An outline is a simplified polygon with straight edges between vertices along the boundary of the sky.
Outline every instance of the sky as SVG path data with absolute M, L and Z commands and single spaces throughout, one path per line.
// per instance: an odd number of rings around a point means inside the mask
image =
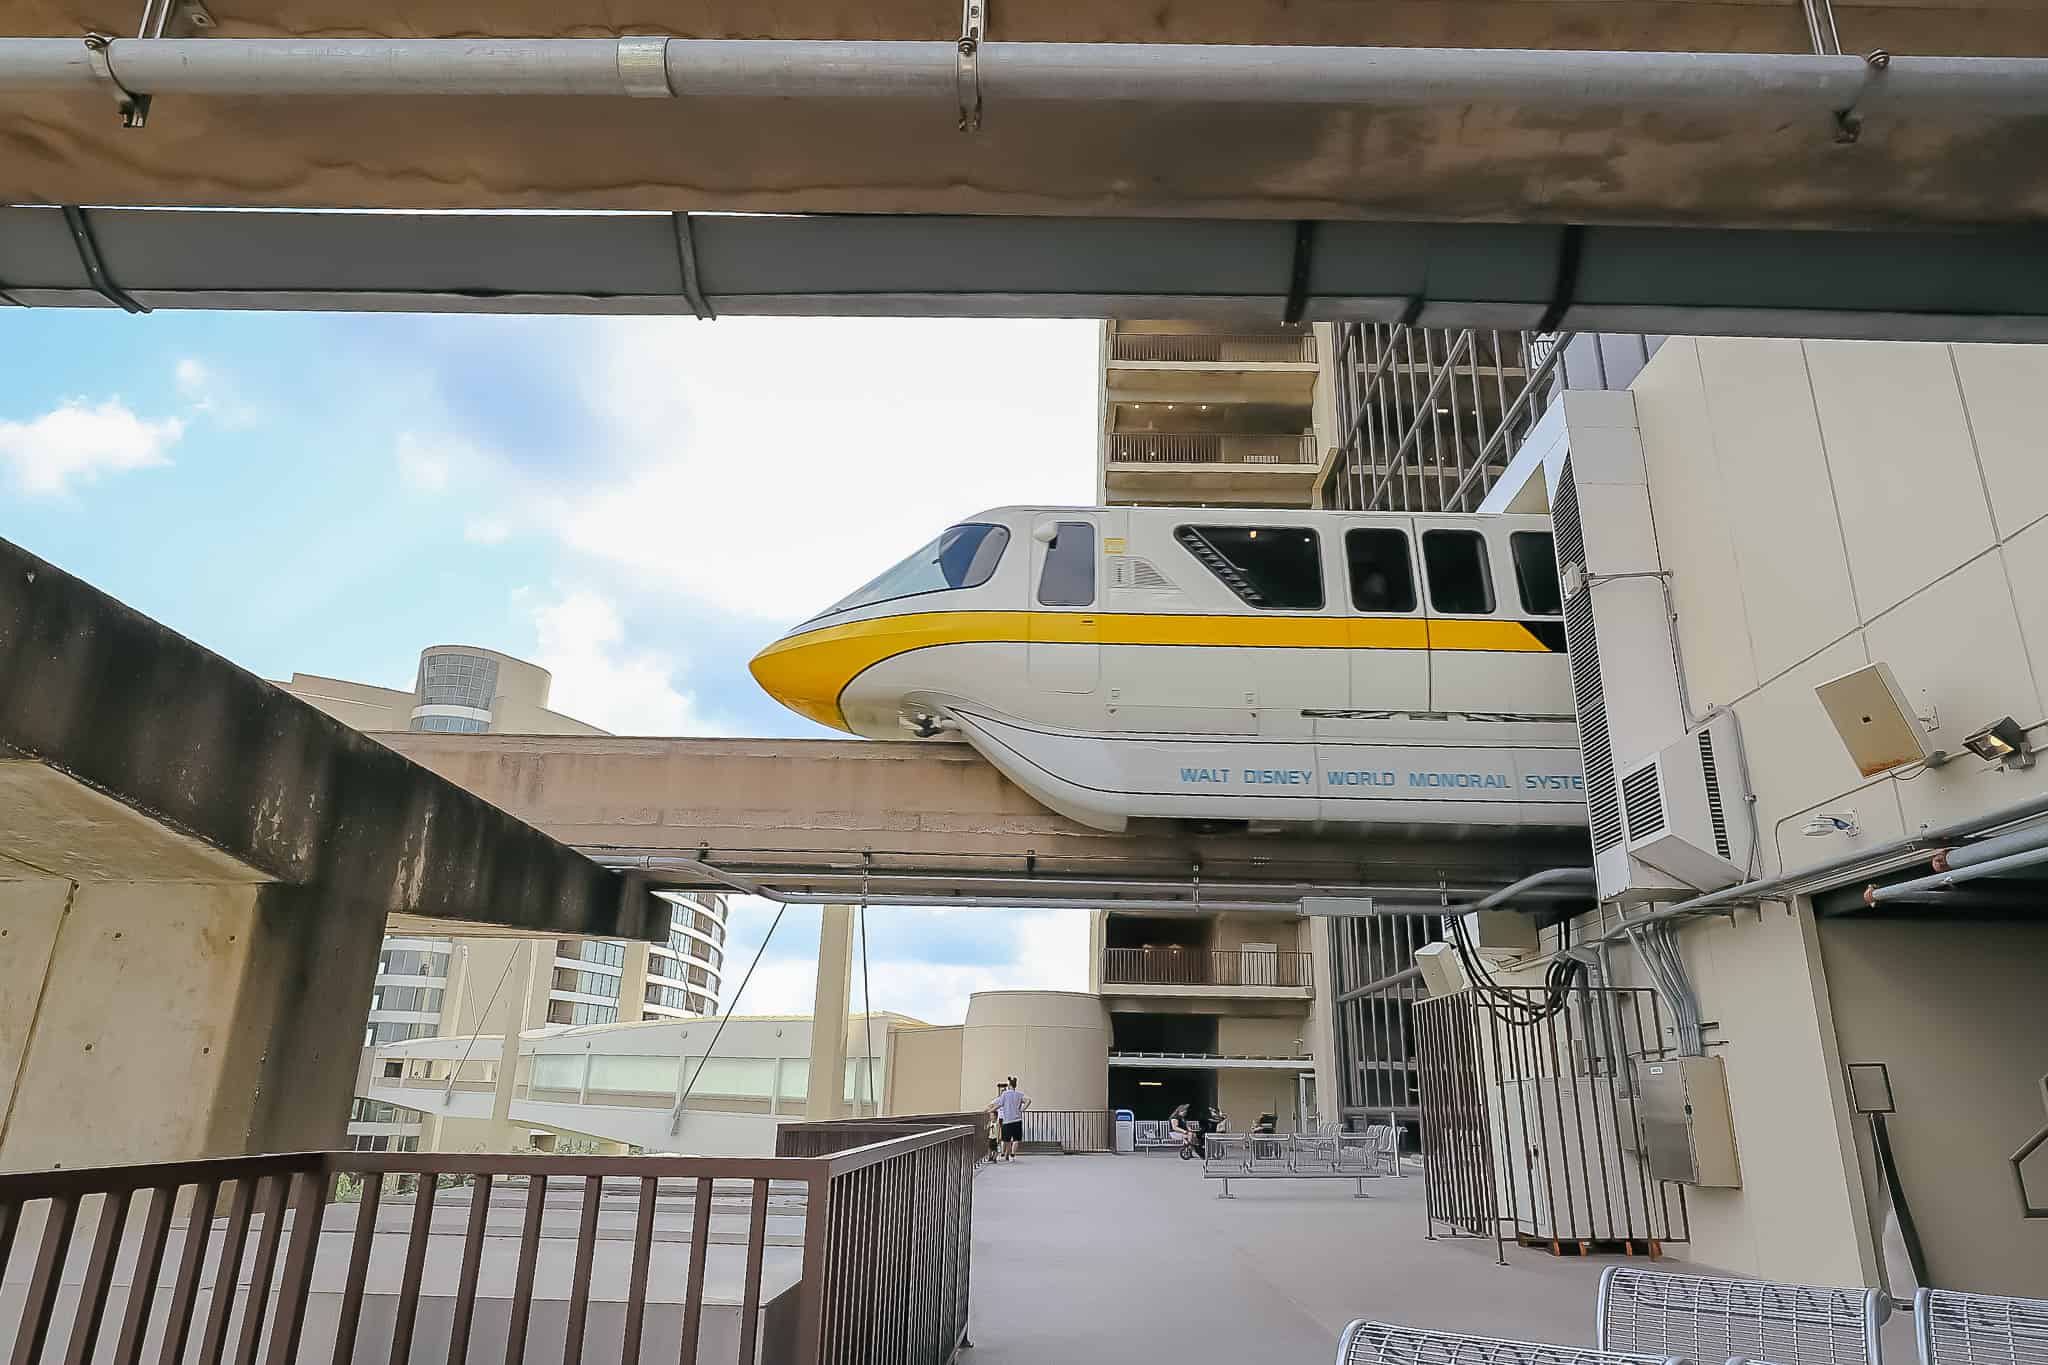
M 267 679 L 305 672 L 410 689 L 420 648 L 437 643 L 483 644 L 551 669 L 553 708 L 620 734 L 815 736 L 827 733 L 759 693 L 744 665 L 761 646 L 971 513 L 1004 503 L 1089 503 L 1093 494 L 1097 328 L 1092 322 L 854 319 L 653 319 L 4 310 L 0 337 L 0 534 Z M 1086 912 L 923 911 L 873 910 L 868 952 L 875 1007 L 953 1023 L 974 989 L 1085 987 Z M 739 1002 L 744 1012 L 809 1010 L 819 915 L 792 907 Z M 737 899 L 725 981 L 728 1002 L 773 919 L 773 906 Z

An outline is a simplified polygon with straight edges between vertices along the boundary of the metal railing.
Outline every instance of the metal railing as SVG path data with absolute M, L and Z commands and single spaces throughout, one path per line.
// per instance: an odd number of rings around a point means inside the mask
M 965 1335 L 975 1130 L 957 1125 L 894 1124 L 895 1133 L 818 1155 L 748 1158 L 318 1153 L 0 1175 L 0 1268 L 19 1232 L 31 1229 L 36 1248 L 8 1358 L 14 1365 L 111 1360 L 112 1364 L 220 1365 L 232 1347 L 234 1365 L 405 1365 L 417 1348 L 462 1363 L 472 1338 L 505 1341 L 508 1361 L 524 1359 L 529 1333 L 559 1319 L 532 1314 L 542 1241 L 574 1236 L 574 1274 L 541 1301 L 564 1303 L 560 1361 L 640 1361 L 648 1337 L 680 1342 L 679 1358 L 788 1359 L 807 1365 L 951 1361 Z M 454 1289 L 423 1294 L 437 1207 L 464 1210 L 440 1232 L 462 1248 Z M 509 1296 L 494 1290 L 477 1320 L 487 1241 L 517 1239 Z M 764 1261 L 791 1240 L 768 1232 L 771 1213 L 780 1223 L 801 1216 L 801 1270 L 793 1282 L 764 1274 Z M 732 1257 L 739 1303 L 707 1301 L 706 1269 L 713 1256 Z M 619 1261 L 606 1278 L 624 1283 L 625 1304 L 591 1301 L 597 1260 Z M 75 1270 L 79 1221 L 98 1210 L 82 1268 Z M 492 1229 L 493 1202 L 520 1209 L 515 1223 Z M 650 1284 L 657 1286 L 660 1320 L 649 1309 Z M 422 1315 L 422 1297 L 450 1305 Z M 714 1211 L 731 1230 L 712 1235 Z M 683 1237 L 668 1229 L 687 1214 Z
M 1115 331 L 1112 338 L 1112 360 L 1123 362 L 1250 363 L 1316 363 L 1317 352 L 1314 334 L 1304 326 L 1299 332 L 1171 334 Z
M 1312 954 L 1296 951 L 1209 950 L 1171 945 L 1147 946 L 1104 949 L 1102 977 L 1104 984 L 1201 985 L 1236 987 L 1308 987 L 1312 979 Z
M 1106 461 L 1111 464 L 1208 464 L 1260 467 L 1317 467 L 1320 459 L 1313 433 L 1262 436 L 1211 433 L 1138 432 L 1110 434 L 1107 438 Z
M 1028 1143 L 1058 1143 L 1065 1153 L 1109 1152 L 1113 1149 L 1110 1116 L 1108 1110 L 1052 1110 L 1032 1108 L 1025 1111 L 1023 1118 L 1023 1140 Z

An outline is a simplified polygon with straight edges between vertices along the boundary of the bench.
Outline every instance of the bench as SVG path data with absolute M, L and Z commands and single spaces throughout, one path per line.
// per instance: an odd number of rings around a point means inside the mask
M 1756 1361 L 1782 1365 L 1881 1365 L 1880 1327 L 1890 1314 L 1890 1300 L 1879 1291 L 1685 1275 L 1610 1265 L 1601 1275 L 1596 1308 L 1596 1346 L 1603 1350 L 1682 1354 L 1699 1361 Z
M 2041 1365 L 2048 1362 L 2048 1300 L 1975 1294 L 1921 1288 L 1914 1297 L 1915 1327 L 1921 1365 Z
M 1685 1357 L 1606 1351 L 1578 1346 L 1527 1342 L 1448 1332 L 1429 1331 L 1381 1322 L 1361 1320 L 1352 1322 L 1341 1336 L 1336 1365 L 1692 1365 Z
M 1222 1181 L 1221 1197 L 1231 1198 L 1230 1180 L 1270 1178 L 1287 1179 L 1339 1178 L 1356 1182 L 1356 1197 L 1365 1197 L 1364 1180 L 1395 1172 L 1399 1167 L 1388 1163 L 1389 1148 L 1385 1139 L 1370 1132 L 1362 1134 L 1209 1134 L 1204 1142 L 1203 1177 Z

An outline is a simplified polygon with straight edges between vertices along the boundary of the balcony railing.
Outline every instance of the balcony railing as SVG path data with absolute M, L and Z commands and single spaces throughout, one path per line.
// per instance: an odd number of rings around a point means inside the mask
M 692 1365 L 718 1341 L 725 1359 L 944 1365 L 956 1356 L 967 1322 L 972 1174 L 981 1137 L 977 1118 L 851 1125 L 827 1141 L 817 1135 L 839 1125 L 805 1125 L 816 1153 L 759 1158 L 320 1153 L 0 1175 L 0 1263 L 17 1229 L 40 1230 L 10 1359 L 16 1365 L 89 1360 L 108 1341 L 114 1365 L 184 1361 L 191 1342 L 201 1362 L 220 1362 L 230 1346 L 239 1365 L 403 1365 L 415 1352 L 461 1362 L 472 1337 L 506 1341 L 509 1360 L 524 1356 L 534 1300 L 566 1302 L 560 1349 L 537 1342 L 542 1358 L 641 1360 L 642 1338 L 680 1331 L 680 1361 Z M 420 1313 L 436 1200 L 466 1212 L 438 1235 L 461 1242 L 457 1281 L 426 1296 L 449 1306 Z M 779 1224 L 802 1202 L 801 1271 L 793 1285 L 765 1278 L 772 1190 Z M 479 1296 L 488 1240 L 518 1242 L 512 1284 Z M 536 1296 L 541 1243 L 574 1235 L 574 1274 L 560 1280 L 558 1260 Z M 730 1256 L 741 1302 L 706 1304 L 706 1264 Z M 688 1269 L 679 1268 L 668 1230 L 676 1201 L 686 1203 Z M 625 1302 L 592 1304 L 593 1269 L 600 1259 Z M 549 1189 L 572 1192 L 575 1217 L 550 1219 Z M 522 1209 L 515 1222 L 493 1229 L 493 1197 Z M 353 1204 L 352 1227 L 323 1235 L 323 1220 Z M 712 1238 L 713 1208 L 745 1233 Z M 85 1256 L 78 1215 L 97 1206 Z M 630 1228 L 631 1254 L 600 1246 Z M 388 1203 L 409 1211 L 379 1227 L 378 1209 Z M 665 1318 L 648 1331 L 650 1285 Z M 626 1223 L 599 1238 L 601 1210 Z M 785 1153 L 807 1139 L 783 1137 Z
M 1312 981 L 1311 953 L 1296 951 L 1209 950 L 1169 945 L 1104 949 L 1102 981 L 1106 984 L 1145 985 L 1195 985 L 1240 987 L 1308 987 Z
M 1317 358 L 1314 334 L 1305 328 L 1298 333 L 1168 334 L 1117 331 L 1112 338 L 1112 360 L 1120 362 L 1248 363 L 1253 364 L 1290 363 L 1314 364 Z
M 1032 1108 L 1025 1111 L 1023 1117 L 1023 1140 L 1028 1143 L 1057 1143 L 1065 1153 L 1109 1152 L 1113 1149 L 1110 1114 L 1105 1110 L 1053 1110 Z
M 1314 434 L 1258 436 L 1209 433 L 1164 433 L 1142 432 L 1109 434 L 1106 455 L 1109 464 L 1204 464 L 1238 466 L 1316 468 L 1320 463 Z

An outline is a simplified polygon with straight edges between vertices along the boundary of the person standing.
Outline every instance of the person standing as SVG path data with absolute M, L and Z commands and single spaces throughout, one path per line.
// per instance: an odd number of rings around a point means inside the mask
M 996 1097 L 988 1109 L 990 1116 L 999 1122 L 1004 1160 L 1014 1161 L 1022 1136 L 1024 1112 L 1031 1106 L 1031 1099 L 1020 1090 L 1015 1077 L 1011 1077 L 1006 1081 L 999 1081 Z

